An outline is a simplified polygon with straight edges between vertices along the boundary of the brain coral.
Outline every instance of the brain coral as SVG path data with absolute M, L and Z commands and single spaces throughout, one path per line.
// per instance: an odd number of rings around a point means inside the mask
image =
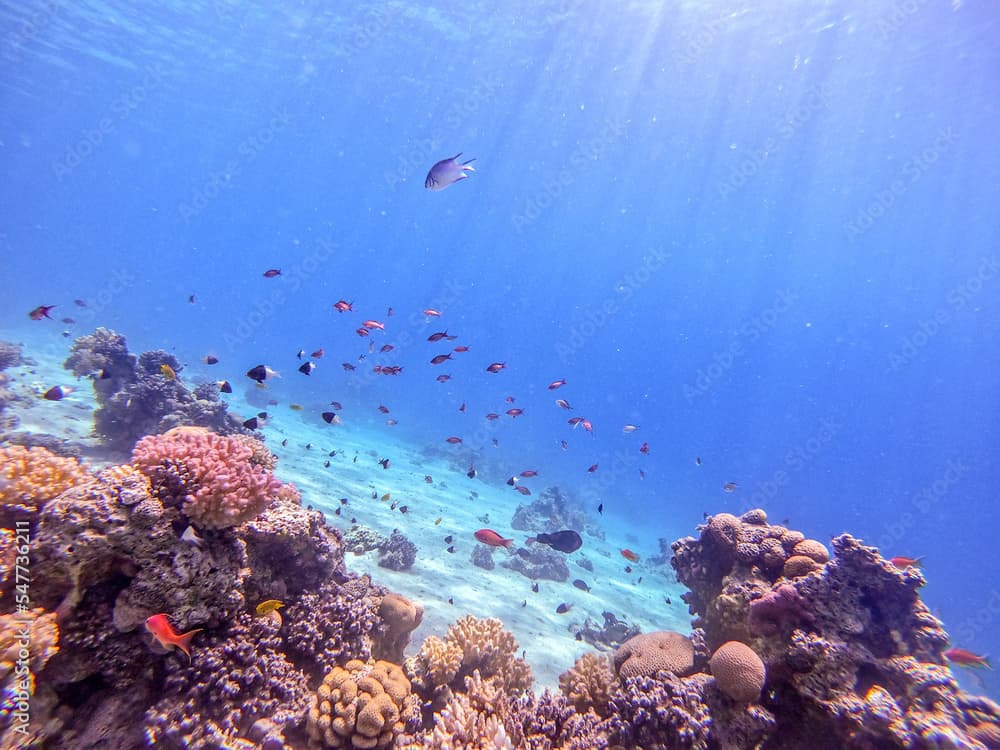
M 246 442 L 233 436 L 220 436 L 201 428 L 179 427 L 160 435 L 146 436 L 137 443 L 133 452 L 133 462 L 150 480 L 154 488 L 167 505 L 169 495 L 183 502 L 183 512 L 197 527 L 219 529 L 234 526 L 254 518 L 266 508 L 282 487 L 281 482 L 263 468 L 253 463 L 254 451 Z
M 388 748 L 417 714 L 417 708 L 412 695 L 409 681 L 399 666 L 383 660 L 368 664 L 358 660 L 351 660 L 343 667 L 336 667 L 326 676 L 318 689 L 308 716 L 308 731 L 311 747 L 358 748 Z
M 718 648 L 713 654 L 709 662 L 712 673 L 720 690 L 734 700 L 743 703 L 753 702 L 759 696 L 764 684 L 766 676 L 765 666 L 759 656 L 749 646 L 737 641 L 729 641 Z
M 77 459 L 61 457 L 42 447 L 27 448 L 17 445 L 0 448 L 0 506 L 7 510 L 18 510 L 31 513 L 48 500 L 57 496 L 71 487 L 90 481 L 90 475 Z
M 682 634 L 672 631 L 658 631 L 635 636 L 627 641 L 614 652 L 613 659 L 616 672 L 621 679 L 639 676 L 653 676 L 661 670 L 682 676 L 691 672 L 694 666 L 694 650 L 690 639 Z
M 812 539 L 805 539 L 796 544 L 792 550 L 793 555 L 809 557 L 818 563 L 823 564 L 829 561 L 830 558 L 828 549 L 819 541 Z

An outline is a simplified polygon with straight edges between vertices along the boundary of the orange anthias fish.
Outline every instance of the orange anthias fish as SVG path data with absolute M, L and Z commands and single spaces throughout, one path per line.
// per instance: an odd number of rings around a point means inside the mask
M 191 658 L 190 645 L 194 635 L 204 629 L 197 628 L 182 634 L 177 633 L 171 625 L 166 614 L 156 614 L 146 619 L 145 624 L 146 628 L 163 648 L 168 649 L 175 647 L 179 648 L 187 655 L 190 663 Z
M 924 558 L 922 557 L 913 558 L 904 556 L 891 557 L 890 561 L 896 568 L 904 569 L 913 566 L 918 568 Z
M 950 662 L 957 665 L 969 668 L 981 668 L 992 669 L 987 656 L 978 654 L 962 648 L 951 648 L 944 652 L 945 658 Z
M 481 529 L 473 533 L 475 539 L 480 542 L 489 546 L 510 548 L 514 544 L 514 539 L 505 539 L 496 532 L 490 529 Z
M 639 562 L 639 555 L 633 551 L 627 548 L 625 548 L 620 550 L 620 554 L 626 559 L 632 562 Z

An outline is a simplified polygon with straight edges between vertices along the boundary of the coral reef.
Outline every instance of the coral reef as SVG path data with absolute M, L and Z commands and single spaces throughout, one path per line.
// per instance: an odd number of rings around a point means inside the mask
M 600 626 L 588 616 L 578 632 L 579 638 L 595 646 L 600 650 L 615 649 L 634 636 L 639 634 L 640 629 L 636 626 L 619 619 L 615 614 L 605 610 L 602 614 L 604 623 Z
M 20 365 L 22 357 L 21 353 L 22 349 L 22 345 L 0 340 L 0 372 L 7 369 Z
M 507 559 L 501 562 L 501 566 L 515 571 L 533 580 L 549 580 L 561 582 L 569 579 L 569 570 L 565 560 L 565 555 L 548 548 L 539 546 L 534 548 L 520 547 Z
M 539 532 L 552 532 L 563 529 L 574 529 L 600 539 L 604 538 L 603 528 L 593 522 L 580 505 L 556 485 L 541 492 L 533 502 L 527 505 L 519 503 L 511 522 L 511 528 L 522 531 Z
M 94 429 L 110 448 L 127 453 L 142 436 L 166 432 L 171 428 L 185 425 L 206 427 L 219 434 L 249 433 L 238 418 L 228 413 L 226 404 L 219 399 L 218 389 L 208 383 L 190 390 L 178 377 L 165 377 L 163 365 L 180 374 L 182 367 L 174 356 L 164 351 L 145 352 L 137 357 L 129 353 L 124 336 L 99 327 L 94 333 L 76 339 L 63 366 L 78 376 L 91 378 L 99 407 L 94 413 Z
M 400 571 L 411 569 L 415 561 L 418 547 L 396 528 L 391 533 L 389 538 L 384 540 L 379 547 L 378 566 Z
M 177 427 L 161 435 L 151 435 L 138 440 L 133 451 L 133 461 L 136 467 L 149 478 L 155 494 L 167 505 L 182 503 L 182 513 L 199 528 L 220 529 L 238 525 L 259 515 L 271 502 L 281 487 L 281 482 L 260 465 L 252 462 L 254 451 L 243 437 L 217 435 L 202 428 Z
M 412 693 L 409 680 L 398 665 L 384 661 L 365 662 L 351 659 L 344 667 L 335 667 L 325 676 L 314 697 L 308 716 L 308 731 L 311 747 L 385 748 L 390 746 L 409 724 L 414 725 L 419 714 L 418 705 Z
M 470 555 L 470 561 L 476 566 L 486 570 L 493 570 L 495 567 L 495 562 L 493 558 L 493 552 L 494 548 L 487 545 L 479 544 L 474 546 Z
M 205 529 L 195 542 L 182 536 L 188 522 L 171 492 L 158 491 L 133 465 L 105 469 L 81 481 L 61 486 L 57 497 L 45 484 L 21 491 L 19 501 L 38 510 L 32 520 L 32 601 L 43 613 L 36 622 L 52 624 L 60 648 L 34 652 L 48 660 L 33 664 L 38 685 L 45 689 L 31 702 L 39 747 L 48 739 L 67 750 L 106 746 L 130 750 L 141 747 L 190 748 L 305 746 L 304 725 L 311 690 L 332 667 L 380 648 L 401 656 L 418 608 L 400 598 L 386 602 L 386 590 L 345 572 L 340 534 L 327 526 L 321 514 L 302 508 L 295 490 L 278 492 L 272 505 L 242 525 Z M 177 629 L 204 628 L 194 646 L 191 659 L 150 651 L 142 626 L 146 617 L 166 612 Z M 255 604 L 274 597 L 285 602 L 282 619 L 253 616 Z M 1 595 L 10 602 L 11 580 L 7 577 Z M 40 630 L 36 643 L 47 642 Z
M 349 530 L 344 534 L 344 544 L 346 549 L 351 552 L 359 555 L 374 550 L 378 549 L 385 543 L 386 538 L 373 529 L 363 525 L 353 524 Z

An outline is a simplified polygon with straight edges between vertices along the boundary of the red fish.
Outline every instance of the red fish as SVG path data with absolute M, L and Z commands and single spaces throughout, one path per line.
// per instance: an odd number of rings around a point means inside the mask
M 516 399 L 515 398 L 514 396 L 508 396 L 506 397 L 505 398 L 505 402 L 509 404 L 510 404 L 514 403 Z
M 381 404 L 378 408 L 378 409 L 381 413 L 386 414 L 390 413 L 390 411 L 386 406 L 382 405 Z
M 449 374 L 443 374 L 436 377 L 436 381 L 440 383 L 442 383 L 446 382 L 452 378 Z
M 945 658 L 950 662 L 957 665 L 970 668 L 981 668 L 992 669 L 987 656 L 978 654 L 962 648 L 951 648 L 944 652 Z
M 384 344 L 380 349 L 381 354 L 382 353 L 386 353 L 391 351 L 395 348 L 393 345 L 389 344 Z
M 571 426 L 575 427 L 579 424 L 585 420 L 581 417 L 574 417 L 570 419 L 569 418 L 568 422 Z
M 437 310 L 432 308 L 428 308 L 423 310 L 423 314 L 427 316 L 436 317 L 440 317 L 441 313 Z
M 593 473 L 597 471 L 598 467 L 598 463 L 596 463 L 592 465 L 586 470 L 590 473 Z
M 593 433 L 593 426 L 591 422 L 587 419 L 583 419 L 579 424 L 589 433 Z
M 639 452 L 643 454 L 647 454 L 648 455 L 650 450 L 648 445 L 645 441 L 639 449 Z
M 554 381 L 548 385 L 548 390 L 554 390 L 559 388 L 567 384 L 567 381 L 564 379 L 559 379 L 561 380 Z
M 362 327 L 369 329 L 385 330 L 384 326 L 381 322 L 373 320 L 367 320 L 362 323 Z
M 496 362 L 489 365 L 486 369 L 487 372 L 493 373 L 497 373 L 502 370 L 506 367 L 505 363 Z
M 429 361 L 433 365 L 437 365 L 441 364 L 446 361 L 451 359 L 451 354 L 444 354 L 442 355 L 438 355 L 434 357 Z
M 49 312 L 57 306 L 55 305 L 48 306 L 42 305 L 35 308 L 31 311 L 28 314 L 31 319 L 36 321 L 45 318 L 52 319 Z
M 454 348 L 453 351 L 459 353 L 464 353 L 469 351 L 470 350 L 469 346 L 463 345 L 461 345 Z
M 452 436 L 447 438 L 446 437 L 446 442 L 450 443 L 451 444 L 458 444 L 462 443 L 462 439 L 460 437 Z
M 620 549 L 620 554 L 626 559 L 632 562 L 638 562 L 640 558 L 638 554 L 631 550 L 627 548 Z
M 897 556 L 890 559 L 890 562 L 896 567 L 902 569 L 912 566 L 919 567 L 924 557 L 913 558 L 904 556 Z
M 506 411 L 506 414 L 510 416 L 515 418 L 523 414 L 524 410 L 520 408 L 511 408 Z
M 190 645 L 194 635 L 204 629 L 198 628 L 182 634 L 177 633 L 171 625 L 166 614 L 156 614 L 146 619 L 145 624 L 146 628 L 164 649 L 169 649 L 175 647 L 179 648 L 187 655 L 190 663 L 191 658 Z
M 499 419 L 499 414 L 490 412 L 492 413 L 488 413 L 485 417 L 486 419 L 492 421 L 498 419 Z
M 361 327 L 355 330 L 358 336 L 364 337 L 369 336 L 369 331 L 367 328 Z
M 728 482 L 722 486 L 723 491 L 730 493 L 734 492 L 738 487 L 737 483 L 733 482 Z
M 446 329 L 444 332 L 437 332 L 430 335 L 427 339 L 428 342 L 435 342 L 439 341 L 443 339 L 453 340 L 455 336 L 450 335 Z
M 348 311 L 353 311 L 352 302 L 348 302 L 344 300 L 340 300 L 333 305 L 333 306 L 338 312 L 342 313 Z
M 568 401 L 564 399 L 556 399 L 555 402 L 559 407 L 568 410 L 572 410 L 572 408 Z
M 319 359 L 323 357 L 325 353 L 324 349 L 320 348 L 312 352 L 310 356 L 315 359 Z
M 521 472 L 520 476 L 524 478 L 529 478 L 538 476 L 538 471 L 534 470 L 526 470 Z
M 510 548 L 514 544 L 514 539 L 505 539 L 496 532 L 490 529 L 480 529 L 474 533 L 475 539 L 480 542 L 489 546 Z
M 266 278 L 274 278 L 280 276 L 282 272 L 278 269 L 273 268 L 265 271 L 262 275 Z
M 353 364 L 349 363 L 342 363 L 342 368 L 346 371 L 354 371 L 356 368 Z
M 518 485 L 515 488 L 519 493 L 526 496 L 531 495 L 531 491 L 525 486 Z

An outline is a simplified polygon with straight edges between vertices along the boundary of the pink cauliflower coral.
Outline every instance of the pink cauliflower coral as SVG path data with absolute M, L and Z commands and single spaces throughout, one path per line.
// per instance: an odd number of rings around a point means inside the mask
M 171 496 L 183 505 L 182 510 L 191 522 L 198 527 L 218 529 L 234 526 L 254 518 L 266 508 L 282 487 L 282 483 L 263 467 L 250 463 L 253 451 L 245 442 L 230 436 L 221 436 L 201 428 L 179 427 L 160 435 L 146 436 L 137 443 L 133 451 L 133 461 L 137 468 L 149 478 L 157 494 L 166 501 Z

